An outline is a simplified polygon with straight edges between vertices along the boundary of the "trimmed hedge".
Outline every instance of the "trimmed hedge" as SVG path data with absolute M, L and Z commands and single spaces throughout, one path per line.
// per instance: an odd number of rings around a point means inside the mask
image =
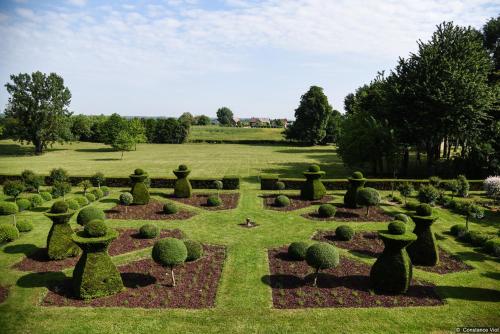
M 417 240 L 408 246 L 407 250 L 413 264 L 427 266 L 436 266 L 439 262 L 439 253 L 435 236 L 430 226 L 435 222 L 437 218 L 432 216 L 412 216 L 412 217 L 415 224 L 413 232 L 417 237 Z
M 108 230 L 107 226 L 106 225 L 103 220 L 97 219 L 96 219 L 89 222 L 84 226 L 84 230 L 88 237 L 96 238 L 97 237 L 102 237 L 106 235 Z
M 129 205 L 133 203 L 133 197 L 131 193 L 127 192 L 120 194 L 119 199 L 120 204 L 123 205 Z
M 174 174 L 177 178 L 174 189 L 174 196 L 178 198 L 190 198 L 192 195 L 192 187 L 190 183 L 188 178 L 190 171 L 186 165 L 179 165 L 177 170 L 173 170 Z
M 44 214 L 53 221 L 52 225 L 47 238 L 47 253 L 49 258 L 53 260 L 60 260 L 69 257 L 77 256 L 80 252 L 80 249 L 72 240 L 73 231 L 69 223 L 70 218 L 72 217 L 75 211 L 71 210 L 68 210 L 68 205 L 63 201 L 57 201 L 52 206 L 49 212 Z
M 306 179 L 301 188 L 300 195 L 301 198 L 307 200 L 318 200 L 322 198 L 326 195 L 326 189 L 320 179 L 325 175 L 325 172 L 319 170 L 319 166 L 315 165 L 311 165 L 306 172 L 302 172 Z
M 405 223 L 407 223 L 411 220 L 410 219 L 406 214 L 401 213 L 394 215 L 394 220 L 397 221 L 401 221 Z
M 401 235 L 406 233 L 406 225 L 404 222 L 395 220 L 397 221 L 390 222 L 388 225 L 388 230 L 389 234 L 397 235 Z
M 461 238 L 467 231 L 465 224 L 456 224 L 452 226 L 451 225 L 450 232 L 453 236 Z

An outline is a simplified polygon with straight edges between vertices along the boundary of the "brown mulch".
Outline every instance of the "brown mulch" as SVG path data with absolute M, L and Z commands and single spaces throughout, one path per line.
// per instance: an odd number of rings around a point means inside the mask
M 261 195 L 264 202 L 264 206 L 268 209 L 276 210 L 281 211 L 290 211 L 304 208 L 313 205 L 325 204 L 333 200 L 333 196 L 328 195 L 319 200 L 313 200 L 313 201 L 301 199 L 299 195 L 286 195 L 290 200 L 290 205 L 286 207 L 279 207 L 274 205 L 275 198 L 279 195 Z
M 6 287 L 0 286 L 0 304 L 4 302 L 7 298 L 9 294 L 9 289 Z
M 316 233 L 313 239 L 329 242 L 340 248 L 347 249 L 351 251 L 372 257 L 376 257 L 383 251 L 384 247 L 382 240 L 378 236 L 378 232 L 357 232 L 350 241 L 342 241 L 335 238 L 334 231 L 321 231 Z M 465 271 L 473 269 L 472 267 L 462 261 L 457 257 L 440 248 L 439 251 L 439 261 L 438 265 L 430 267 L 428 266 L 416 266 L 414 267 L 429 272 L 441 274 L 446 274 L 456 272 Z
M 143 239 L 139 237 L 136 229 L 117 229 L 120 233 L 119 237 L 111 243 L 108 253 L 112 256 L 122 254 L 149 247 L 153 245 L 155 241 L 161 238 L 169 237 L 182 238 L 184 233 L 179 229 L 169 230 L 161 230 L 160 236 L 154 239 Z M 12 268 L 22 271 L 42 272 L 59 271 L 63 270 L 69 267 L 74 267 L 80 257 L 67 258 L 62 260 L 51 260 L 49 259 L 45 248 L 39 248 L 38 250 L 24 258 L 23 260 L 15 264 Z
M 240 194 L 238 193 L 220 193 L 219 196 L 221 198 L 222 202 L 221 206 L 213 207 L 206 205 L 209 194 L 194 194 L 189 198 L 176 198 L 173 194 L 169 196 L 169 199 L 177 201 L 181 203 L 213 211 L 235 209 L 238 205 Z
M 336 208 L 336 213 L 334 217 L 326 218 L 320 217 L 316 212 L 312 212 L 304 214 L 302 216 L 309 219 L 321 221 L 339 221 L 362 222 L 385 222 L 389 221 L 393 219 L 393 217 L 384 212 L 381 208 L 377 207 L 370 208 L 369 214 L 370 215 L 366 216 L 366 208 L 347 208 L 340 206 Z
M 192 262 L 188 262 L 174 269 L 175 278 L 177 283 L 176 287 L 172 287 L 170 270 L 159 265 L 151 259 L 145 259 L 137 261 L 118 267 L 125 286 L 125 290 L 115 295 L 86 301 L 74 298 L 71 292 L 71 280 L 67 279 L 57 285 L 49 287 L 49 292 L 42 302 L 42 306 L 104 307 L 155 308 L 186 308 L 195 309 L 213 307 L 225 257 L 225 248 L 221 246 L 204 245 L 204 256 L 199 260 Z
M 163 207 L 164 203 L 157 201 L 151 201 L 145 205 L 132 205 L 130 206 L 118 205 L 109 210 L 106 210 L 106 217 L 110 219 L 130 219 L 153 220 L 180 220 L 189 219 L 197 213 L 179 208 L 178 212 L 174 214 L 167 214 L 163 212 Z
M 436 294 L 434 285 L 414 280 L 406 294 L 402 295 L 376 294 L 370 290 L 369 274 L 371 266 L 345 257 L 341 257 L 339 267 L 322 271 L 318 276 L 317 287 L 312 286 L 313 278 L 313 271 L 305 261 L 293 261 L 288 258 L 286 247 L 268 250 L 268 256 L 271 275 L 266 280 L 272 289 L 273 303 L 274 307 L 284 309 L 327 307 L 390 307 L 429 306 L 442 305 L 444 301 Z

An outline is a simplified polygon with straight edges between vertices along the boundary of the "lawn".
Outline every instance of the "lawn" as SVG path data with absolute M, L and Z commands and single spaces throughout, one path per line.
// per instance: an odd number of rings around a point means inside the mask
M 242 142 L 247 141 L 283 141 L 284 139 L 282 133 L 284 129 L 282 128 L 242 128 L 232 127 L 210 126 L 192 126 L 189 138 L 190 141 L 196 140 L 197 141 L 203 140 L 204 141 L 238 141 Z

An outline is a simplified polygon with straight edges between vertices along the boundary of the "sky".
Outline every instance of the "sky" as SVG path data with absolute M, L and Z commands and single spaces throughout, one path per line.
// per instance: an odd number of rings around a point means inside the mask
M 4 109 L 9 97 L 3 85 L 8 82 L 11 74 L 28 73 L 39 70 L 46 73 L 55 72 L 63 77 L 72 94 L 70 110 L 77 114 L 118 114 L 130 116 L 178 116 L 184 112 L 214 116 L 219 107 L 228 106 L 237 117 L 292 118 L 302 95 L 313 85 L 321 86 L 335 109 L 343 111 L 343 98 L 375 77 L 378 71 L 388 71 L 395 66 L 398 57 L 406 57 L 417 49 L 417 40 L 427 41 L 438 23 L 451 20 L 460 25 L 481 28 L 488 19 L 500 13 L 500 1 L 472 0 L 366 0 L 211 0 L 106 1 L 102 0 L 0 0 L 0 107 Z

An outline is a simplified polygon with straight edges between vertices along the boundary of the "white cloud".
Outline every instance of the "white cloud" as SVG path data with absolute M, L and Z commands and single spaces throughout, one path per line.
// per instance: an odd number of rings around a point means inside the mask
M 72 5 L 79 6 L 85 6 L 87 2 L 87 0 L 68 0 L 68 3 Z

